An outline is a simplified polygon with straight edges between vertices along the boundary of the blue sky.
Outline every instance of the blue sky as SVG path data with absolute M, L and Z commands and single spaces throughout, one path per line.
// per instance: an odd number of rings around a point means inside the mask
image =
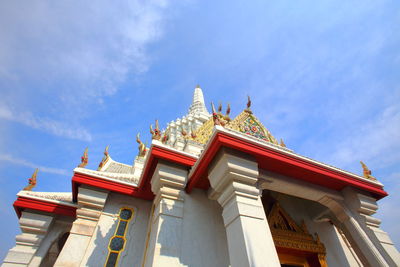
M 19 232 L 17 218 L 12 207 L 17 192 L 25 186 L 35 167 L 39 167 L 37 191 L 71 191 L 71 176 L 85 147 L 89 147 L 89 168 L 96 168 L 106 145 L 110 144 L 110 155 L 116 160 L 130 164 L 137 153 L 135 138 L 137 131 L 149 143 L 148 125 L 158 118 L 162 126 L 187 112 L 195 85 L 200 83 L 207 102 L 231 102 L 233 116 L 244 108 L 248 93 L 252 98 L 254 112 L 275 137 L 284 139 L 287 146 L 298 153 L 361 174 L 359 160 L 363 160 L 384 185 L 390 196 L 380 201 L 380 208 L 376 216 L 383 220 L 382 226 L 400 246 L 399 212 L 400 166 L 400 1 L 254 1 L 250 2 L 228 1 L 95 1 L 73 3 L 69 1 L 0 1 L 0 153 L 0 194 L 1 230 L 0 259 L 15 243 L 15 235 Z

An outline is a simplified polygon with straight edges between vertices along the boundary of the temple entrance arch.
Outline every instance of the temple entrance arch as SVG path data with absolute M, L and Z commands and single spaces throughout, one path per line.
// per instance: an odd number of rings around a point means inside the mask
M 327 267 L 325 246 L 321 242 L 317 234 L 314 235 L 310 234 L 303 220 L 299 226 L 278 202 L 278 201 L 267 194 L 263 194 L 262 200 L 267 217 L 268 222 L 274 243 L 277 251 L 281 266 L 314 267 Z

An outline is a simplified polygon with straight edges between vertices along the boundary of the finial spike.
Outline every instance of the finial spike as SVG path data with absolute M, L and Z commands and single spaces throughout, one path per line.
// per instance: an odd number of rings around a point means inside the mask
M 251 104 L 251 100 L 249 94 L 248 96 L 247 109 L 248 110 L 250 110 Z
M 376 178 L 372 176 L 372 172 L 371 171 L 363 161 L 360 161 L 361 166 L 362 164 L 363 171 L 363 175 L 364 177 L 372 180 L 376 180 Z
M 221 113 L 222 111 L 222 104 L 223 103 L 219 102 L 218 111 L 218 113 Z
M 211 102 L 212 112 L 213 114 L 217 114 L 216 113 L 215 107 L 213 102 Z
M 138 156 L 140 157 L 144 157 L 146 154 L 147 149 L 146 148 L 145 144 L 143 144 L 143 143 L 140 139 L 140 133 L 137 133 L 136 138 L 137 143 L 139 144 L 138 148 L 139 152 Z
M 39 169 L 37 167 L 31 177 L 31 178 L 28 179 L 28 185 L 22 190 L 26 191 L 30 191 L 36 186 L 37 182 L 37 174 Z
M 98 169 L 98 171 L 101 170 L 101 169 L 107 162 L 109 158 L 109 151 L 108 153 L 109 147 L 111 145 L 107 145 L 103 153 L 104 155 L 100 163 L 99 164 L 97 171 Z
M 88 162 L 88 147 L 86 147 L 83 154 L 81 158 L 81 163 L 77 166 L 81 168 L 85 168 L 87 166 Z
M 231 110 L 230 105 L 228 102 L 226 112 L 226 116 L 229 116 Z

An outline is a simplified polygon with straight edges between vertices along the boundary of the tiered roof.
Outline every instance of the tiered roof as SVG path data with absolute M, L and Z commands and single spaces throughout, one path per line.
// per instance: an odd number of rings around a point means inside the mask
M 150 179 L 159 160 L 168 160 L 185 167 L 190 171 L 187 187 L 187 193 L 196 187 L 205 189 L 209 188 L 207 169 L 213 158 L 221 147 L 230 147 L 253 155 L 258 162 L 260 167 L 281 173 L 294 178 L 339 190 L 349 185 L 368 191 L 378 199 L 387 195 L 383 189 L 383 185 L 374 178 L 367 167 L 363 165 L 364 177 L 344 171 L 329 165 L 298 155 L 286 147 L 282 140 L 279 142 L 251 111 L 251 102 L 249 97 L 246 108 L 232 120 L 230 116 L 230 106 L 228 105 L 226 112 L 222 114 L 222 104 L 216 109 L 212 104 L 212 115 L 207 110 L 201 88 L 197 86 L 194 91 L 193 101 L 189 109 L 188 114 L 169 123 L 165 131 L 161 131 L 157 121 L 154 130 L 151 126 L 152 140 L 151 147 L 147 149 L 138 136 L 139 152 L 132 165 L 121 163 L 112 159 L 108 152 L 108 146 L 104 152 L 104 156 L 97 170 L 86 169 L 88 158 L 88 150 L 86 149 L 78 167 L 74 169 L 74 175 L 72 179 L 73 187 L 73 193 L 59 193 L 33 192 L 29 191 L 36 185 L 36 173 L 30 178 L 30 185 L 18 194 L 18 198 L 14 205 L 18 214 L 24 209 L 29 208 L 44 211 L 52 210 L 61 214 L 73 216 L 72 209 L 76 208 L 77 189 L 81 185 L 88 185 L 145 199 L 153 199 L 153 194 L 150 188 Z M 29 200 L 36 201 L 33 206 Z

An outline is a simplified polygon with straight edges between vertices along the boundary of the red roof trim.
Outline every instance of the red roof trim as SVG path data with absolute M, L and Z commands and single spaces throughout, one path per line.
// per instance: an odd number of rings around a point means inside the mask
M 25 197 L 18 197 L 16 201 L 13 204 L 15 210 L 17 214 L 18 218 L 20 218 L 22 210 L 29 209 L 50 213 L 53 213 L 66 216 L 75 217 L 76 217 L 76 207 L 74 207 L 66 205 L 59 203 L 48 202 L 43 200 L 33 199 Z
M 197 158 L 192 157 L 170 150 L 166 148 L 153 145 L 149 152 L 150 154 L 146 164 L 143 171 L 141 181 L 139 187 L 142 190 L 150 190 L 151 192 L 150 185 L 150 180 L 154 173 L 156 167 L 159 160 L 165 160 L 171 162 L 188 167 L 192 167 L 197 160 Z
M 268 147 L 255 144 L 245 140 L 234 137 L 222 132 L 218 132 L 208 149 L 204 154 L 203 158 L 190 178 L 187 187 L 187 192 L 189 192 L 201 182 L 201 179 L 207 179 L 208 171 L 208 167 L 211 161 L 221 147 L 229 147 L 247 153 L 256 157 L 260 167 L 265 167 L 268 169 L 266 162 L 271 163 L 276 163 L 282 170 L 282 166 L 290 166 L 295 171 L 299 172 L 300 176 L 293 176 L 291 177 L 323 186 L 332 188 L 339 191 L 348 185 L 356 187 L 369 192 L 379 199 L 388 195 L 380 186 L 363 181 L 349 175 L 316 164 L 297 157 L 280 152 Z
M 131 196 L 148 200 L 152 200 L 154 196 L 151 192 L 142 192 L 139 188 L 132 185 L 128 185 L 108 180 L 79 173 L 75 173 L 72 179 L 73 197 L 73 201 L 76 202 L 77 200 L 78 189 L 79 185 L 87 185 L 123 194 Z
M 153 145 L 149 152 L 150 154 L 146 164 L 144 168 L 141 181 L 138 187 L 131 185 L 123 184 L 116 181 L 112 181 L 80 173 L 74 173 L 72 180 L 73 201 L 76 202 L 77 200 L 78 189 L 79 185 L 87 185 L 108 190 L 111 191 L 147 200 L 151 200 L 155 197 L 152 191 L 151 192 L 150 180 L 157 164 L 160 159 L 172 162 L 189 167 L 193 166 L 197 159 L 174 151 L 169 150 L 166 148 L 155 146 Z

